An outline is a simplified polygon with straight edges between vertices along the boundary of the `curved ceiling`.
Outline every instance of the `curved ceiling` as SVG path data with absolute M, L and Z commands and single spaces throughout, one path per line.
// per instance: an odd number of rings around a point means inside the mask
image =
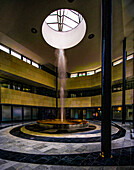
M 56 65 L 55 49 L 47 44 L 43 39 L 41 31 L 41 27 L 44 20 L 50 13 L 58 9 L 62 8 L 66 8 L 75 10 L 82 14 L 85 19 L 87 25 L 87 29 L 86 34 L 83 40 L 76 46 L 72 48 L 65 50 L 65 52 L 67 59 L 67 71 L 70 72 L 85 71 L 94 69 L 100 67 L 101 63 L 101 0 L 75 0 L 71 3 L 68 2 L 68 0 L 37 0 L 29 0 L 25 1 L 11 0 L 0 0 L 0 42 L 12 48 L 26 56 L 41 64 L 48 65 L 49 64 Z M 122 57 L 122 41 L 126 35 L 127 41 L 127 53 L 130 54 L 133 52 L 134 48 L 134 13 L 134 0 L 113 0 L 113 60 Z M 37 28 L 37 33 L 35 34 L 31 33 L 31 28 Z M 93 39 L 88 39 L 88 35 L 92 33 L 95 35 Z

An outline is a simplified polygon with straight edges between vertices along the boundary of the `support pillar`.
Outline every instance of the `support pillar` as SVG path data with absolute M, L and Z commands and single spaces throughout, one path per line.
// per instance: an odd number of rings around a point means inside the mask
M 133 130 L 134 128 L 134 86 L 133 88 Z M 134 52 L 133 54 L 133 78 L 134 76 Z
M 2 105 L 0 103 L 0 125 L 2 122 Z
M 112 57 L 112 0 L 102 0 L 102 113 L 101 132 L 101 145 L 102 157 L 109 158 L 111 157 L 111 108 L 111 75 Z
M 122 91 L 123 89 L 122 94 L 122 124 L 125 124 L 126 115 L 126 111 L 125 98 L 126 83 L 126 36 L 123 41 L 123 78 L 122 76 L 123 82 L 123 87 Z

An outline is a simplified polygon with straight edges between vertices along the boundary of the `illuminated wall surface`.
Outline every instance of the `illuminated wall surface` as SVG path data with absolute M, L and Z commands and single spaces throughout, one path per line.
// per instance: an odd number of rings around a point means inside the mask
M 35 107 L 32 110 L 32 119 L 37 119 L 37 114 L 40 109 L 36 107 L 56 108 L 56 101 L 55 94 L 56 93 L 51 94 L 52 89 L 55 93 L 56 88 L 56 80 L 55 76 L 31 65 L 15 57 L 0 50 L 0 77 L 10 79 L 14 78 L 20 80 L 20 79 L 28 81 L 32 84 L 36 84 L 46 88 L 47 89 L 44 94 L 38 94 L 36 89 L 36 93 L 31 92 L 23 86 L 23 90 L 10 89 L 9 85 L 1 85 L 0 90 L 0 99 L 2 106 L 2 121 L 11 121 L 11 105 L 13 105 L 13 120 L 22 120 L 22 116 L 24 120 L 31 120 L 31 107 Z M 80 118 L 80 113 L 84 114 L 84 110 L 80 111 L 80 110 L 76 108 L 86 108 L 86 118 L 91 118 L 96 110 L 91 111 L 92 107 L 96 108 L 101 106 L 101 92 L 97 95 L 83 96 L 76 96 L 72 94 L 65 99 L 65 107 L 74 109 L 71 113 L 72 118 Z M 72 78 L 68 78 L 66 87 L 67 91 L 73 90 L 77 90 L 90 89 L 98 87 L 101 89 L 101 71 L 92 75 Z M 122 77 L 122 63 L 112 67 L 112 83 L 116 82 L 121 81 Z M 112 93 L 112 106 L 122 106 L 122 91 L 117 89 L 117 91 Z M 133 59 L 131 59 L 126 62 L 126 77 L 129 79 L 133 77 Z M 133 102 L 133 91 L 132 87 L 126 90 L 126 105 L 132 106 Z M 123 111 L 117 109 L 113 111 L 113 118 L 121 119 L 121 112 Z M 132 108 L 128 106 L 127 111 L 127 120 L 132 119 Z M 49 90 L 51 95 L 46 95 Z M 60 108 L 60 102 L 58 99 L 58 105 Z M 49 112 L 53 115 L 53 110 Z M 22 113 L 22 105 L 23 107 L 23 116 Z
M 55 88 L 55 77 L 52 75 L 46 72 L 31 65 L 15 57 L 0 50 L 0 70 L 6 73 L 10 76 L 12 75 L 10 74 L 27 79 L 34 82 L 40 83 L 40 84 L 48 86 L 52 88 Z

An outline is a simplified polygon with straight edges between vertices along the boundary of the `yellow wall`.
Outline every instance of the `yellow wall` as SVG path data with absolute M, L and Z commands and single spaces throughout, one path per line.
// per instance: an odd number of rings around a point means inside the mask
M 101 73 L 96 73 L 96 74 L 89 76 L 82 77 L 70 78 L 67 79 L 67 90 L 72 89 L 73 89 L 88 88 L 97 86 L 101 84 Z
M 15 57 L 0 50 L 0 70 L 4 71 L 10 74 L 17 75 L 17 76 L 25 78 L 31 80 L 35 82 L 37 82 L 50 87 L 55 88 L 55 76 L 52 75 L 46 72 L 31 65 Z
M 94 87 L 100 85 L 101 85 L 101 72 L 95 74 L 94 75 L 82 77 L 70 78 L 67 79 L 67 90 L 75 89 L 86 88 Z M 122 63 L 118 65 L 112 67 L 112 81 L 114 81 L 122 79 Z M 126 62 L 126 77 L 130 77 L 133 76 L 133 60 L 131 59 Z
M 95 95 L 97 96 L 86 97 L 82 97 L 70 98 L 66 98 L 65 101 L 65 107 L 75 107 L 73 108 L 78 107 L 100 107 L 101 105 L 101 95 Z M 112 105 L 122 105 L 122 91 L 118 92 L 112 93 Z M 133 104 L 133 89 L 129 89 L 131 90 L 126 90 L 126 104 Z M 60 108 L 60 102 L 58 99 L 59 105 Z
M 91 97 L 78 97 L 76 98 L 66 98 L 65 101 L 65 107 L 75 107 L 73 108 L 78 107 L 91 107 Z M 60 105 L 60 100 L 59 103 Z
M 24 92 L 11 89 L 0 87 L 0 99 L 2 104 L 9 104 L 24 105 L 35 106 L 52 107 L 56 107 L 56 99 L 51 97 L 39 95 L 31 93 Z
M 120 64 L 112 67 L 112 81 L 113 81 L 117 80 L 122 79 L 122 72 L 123 68 L 122 70 L 123 64 L 123 63 Z M 134 70 L 133 65 L 133 60 L 132 59 L 127 61 L 126 62 L 126 77 L 130 77 L 133 76 L 133 68 Z
M 46 85 L 50 87 L 55 88 L 55 76 L 52 75 L 29 64 L 24 62 L 23 61 L 0 50 L 0 71 L 4 71 L 10 74 L 16 75 L 30 80 L 36 82 Z M 54 98 L 25 92 L 9 89 L 4 88 L 0 88 L 1 94 L 1 103 L 12 104 L 26 105 L 37 106 L 55 107 L 56 103 Z M 67 81 L 67 89 L 78 89 L 95 87 L 96 86 L 101 85 L 101 73 L 98 73 L 93 75 L 89 76 L 73 78 L 68 78 Z M 97 95 L 97 96 L 88 97 L 66 98 L 65 101 L 65 107 L 96 107 L 101 105 L 101 95 Z M 112 68 L 112 81 L 122 79 L 122 63 L 118 65 L 113 67 Z M 122 92 L 116 92 L 112 94 L 112 105 L 121 105 L 122 103 Z M 133 60 L 128 60 L 126 64 L 127 68 L 126 69 L 126 76 L 130 78 L 133 74 Z M 132 104 L 133 102 L 133 96 L 132 89 L 130 90 L 126 90 L 126 104 Z
M 52 75 L 27 63 L 15 57 L 0 50 L 0 70 L 4 71 L 10 74 L 11 72 L 11 74 L 31 80 L 35 82 L 37 82 L 50 87 L 55 88 L 56 82 L 55 76 Z M 73 89 L 87 88 L 94 87 L 100 85 L 101 85 L 101 72 L 100 72 L 90 76 L 72 78 L 68 78 L 67 81 L 66 90 Z M 112 81 L 122 79 L 122 63 L 118 65 L 112 67 Z M 126 62 L 126 77 L 129 77 L 133 75 L 133 60 L 131 59 Z

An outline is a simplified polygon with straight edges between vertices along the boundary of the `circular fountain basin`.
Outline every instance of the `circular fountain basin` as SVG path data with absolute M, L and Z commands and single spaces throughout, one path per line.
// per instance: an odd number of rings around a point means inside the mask
M 73 129 L 84 128 L 89 126 L 89 122 L 85 120 L 64 120 L 62 123 L 60 119 L 56 119 L 52 120 L 51 119 L 47 119 L 45 120 L 38 120 L 37 122 L 39 126 L 44 128 L 45 129 L 57 129 L 62 130 Z

